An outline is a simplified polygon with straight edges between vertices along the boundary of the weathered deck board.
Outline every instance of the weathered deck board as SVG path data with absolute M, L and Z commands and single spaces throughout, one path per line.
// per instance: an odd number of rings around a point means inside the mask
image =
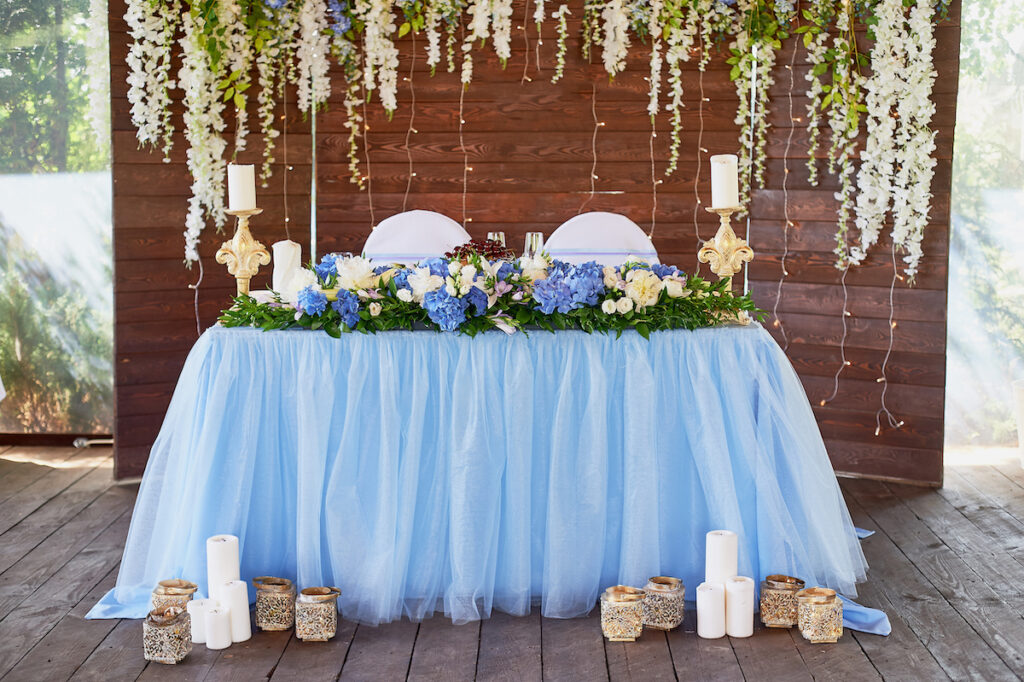
M 110 486 L 103 452 L 92 451 L 96 466 L 60 469 L 53 466 L 83 454 L 60 450 L 13 448 L 2 454 L 18 455 L 19 462 L 0 458 L 0 507 L 18 515 L 0 535 L 0 680 L 281 680 L 303 682 L 326 680 L 723 680 L 761 679 L 863 681 L 874 680 L 1019 679 L 1024 663 L 1024 593 L 1014 588 L 1024 580 L 1024 474 L 1011 466 L 953 467 L 946 471 L 947 488 L 936 491 L 870 481 L 842 482 L 855 523 L 879 532 L 862 543 L 870 564 L 869 581 L 860 586 L 859 602 L 887 611 L 894 629 L 889 637 L 847 632 L 837 645 L 810 645 L 794 630 L 769 631 L 758 625 L 754 638 L 698 639 L 692 602 L 682 627 L 668 634 L 648 630 L 636 644 L 606 643 L 601 636 L 597 607 L 588 618 L 568 620 L 541 619 L 538 609 L 522 618 L 496 613 L 489 620 L 457 626 L 438 616 L 420 624 L 403 621 L 372 628 L 341 620 L 336 638 L 328 643 L 301 643 L 290 633 L 255 633 L 250 641 L 217 653 L 197 644 L 183 665 L 146 664 L 141 653 L 141 624 L 137 621 L 85 621 L 87 609 L 113 584 L 137 487 Z M 8 471 L 20 481 L 21 488 L 2 498 Z

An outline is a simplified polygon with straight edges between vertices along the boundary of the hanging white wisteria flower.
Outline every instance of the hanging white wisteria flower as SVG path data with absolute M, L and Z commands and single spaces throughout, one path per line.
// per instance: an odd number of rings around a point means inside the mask
M 495 52 L 504 67 L 511 55 L 511 20 L 513 11 L 512 0 L 492 0 L 492 21 Z
M 109 16 L 106 0 L 90 0 L 85 39 L 86 73 L 86 81 L 89 100 L 88 116 L 98 149 L 110 150 L 110 117 L 109 44 L 107 27 Z
M 797 29 L 798 35 L 802 34 L 810 68 L 804 77 L 808 83 L 807 96 L 809 101 L 806 108 L 808 139 L 808 156 L 807 161 L 808 179 L 810 186 L 818 186 L 818 162 L 817 155 L 820 147 L 821 115 L 824 93 L 823 75 L 828 71 L 827 55 L 829 37 L 828 22 L 835 14 L 832 0 L 815 0 L 804 14 L 807 23 Z
M 568 30 L 567 17 L 570 13 L 568 5 L 562 3 L 552 16 L 557 20 L 557 35 L 558 33 L 557 45 L 556 62 L 554 74 L 551 80 L 552 84 L 558 82 L 563 76 L 567 51 L 567 42 Z
M 253 42 L 241 13 L 241 6 L 236 3 L 219 3 L 218 8 L 218 22 L 224 29 L 222 41 L 226 49 L 226 68 L 230 74 L 220 83 L 220 89 L 224 91 L 224 100 L 234 104 L 236 126 L 234 140 L 234 150 L 236 154 L 246 149 L 248 131 L 247 92 L 251 85 L 249 75 L 253 62 Z
M 330 37 L 327 32 L 327 6 L 325 0 L 301 0 L 301 6 L 298 17 L 298 32 L 296 54 L 298 77 L 297 88 L 298 106 L 301 112 L 305 112 L 326 102 L 331 92 L 328 57 L 330 45 Z
M 651 51 L 649 75 L 649 90 L 648 113 L 653 119 L 659 111 L 659 97 L 662 75 L 662 38 L 663 30 L 661 20 L 661 16 L 663 9 L 663 0 L 651 0 L 650 13 L 648 20 L 647 32 L 651 39 Z
M 165 6 L 146 0 L 128 0 L 125 18 L 132 39 L 127 57 L 128 73 L 127 82 L 132 121 L 136 128 L 136 136 L 140 143 L 155 146 L 161 145 L 166 162 L 172 146 L 171 101 L 169 92 L 176 84 L 170 77 L 174 39 L 181 19 L 181 8 L 176 0 L 170 0 Z
M 604 39 L 602 44 L 603 52 L 602 57 L 605 70 L 609 75 L 614 76 L 625 68 L 625 62 L 630 45 L 629 32 L 630 19 L 628 9 L 624 0 L 609 0 L 600 14 L 603 21 L 603 33 Z
M 533 15 L 533 20 L 539 34 L 540 33 L 542 25 L 545 19 L 545 0 L 535 0 L 535 3 Z
M 219 230 L 225 222 L 224 205 L 224 179 L 226 171 L 223 111 L 225 107 L 218 89 L 218 78 L 211 65 L 211 57 L 203 40 L 204 18 L 189 12 L 183 17 L 183 34 L 180 42 L 183 49 L 183 62 L 178 74 L 178 82 L 184 91 L 184 114 L 185 136 L 189 144 L 186 156 L 189 170 L 193 179 L 192 190 L 186 222 L 185 241 L 185 262 L 189 263 L 198 260 L 198 245 L 200 236 L 209 216 Z

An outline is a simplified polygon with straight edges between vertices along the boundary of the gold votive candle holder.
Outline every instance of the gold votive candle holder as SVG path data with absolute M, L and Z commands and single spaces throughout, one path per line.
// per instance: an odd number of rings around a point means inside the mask
M 835 591 L 827 588 L 815 587 L 802 590 L 797 593 L 798 609 L 798 625 L 803 637 L 812 643 L 836 643 L 843 633 L 842 603 Z
M 176 664 L 185 658 L 192 650 L 191 619 L 186 610 L 175 606 L 170 606 L 150 611 L 143 623 L 144 660 L 165 664 Z
M 644 591 L 630 586 L 617 585 L 606 589 L 601 596 L 601 622 L 603 634 L 609 641 L 618 642 L 633 642 L 641 635 L 643 626 L 643 609 Z
M 296 590 L 292 581 L 288 579 L 269 576 L 254 577 L 252 582 L 257 591 L 255 611 L 257 628 L 264 631 L 284 631 L 292 628 L 295 624 Z
M 682 623 L 685 613 L 685 587 L 681 579 L 667 576 L 658 576 L 650 578 L 644 589 L 643 608 L 643 626 L 660 630 L 673 630 Z
M 326 642 L 336 635 L 338 614 L 337 601 L 341 591 L 335 587 L 313 587 L 303 589 L 299 594 L 295 603 L 295 631 L 296 637 L 304 641 L 313 641 Z
M 151 600 L 153 609 L 162 609 L 173 606 L 185 610 L 188 602 L 192 600 L 197 588 L 197 584 L 181 579 L 160 580 L 152 593 Z
M 798 624 L 797 593 L 805 588 L 805 581 L 788 575 L 774 574 L 766 577 L 760 584 L 760 598 L 759 609 L 761 621 L 766 627 L 775 628 L 788 628 Z

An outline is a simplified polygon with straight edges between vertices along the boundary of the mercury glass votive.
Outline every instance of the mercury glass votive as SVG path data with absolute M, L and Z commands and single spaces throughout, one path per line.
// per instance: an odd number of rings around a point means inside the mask
M 827 588 L 815 587 L 802 590 L 797 593 L 798 611 L 798 625 L 803 637 L 812 643 L 836 643 L 843 633 L 842 603 L 835 591 Z
M 601 622 L 603 634 L 609 641 L 618 642 L 629 642 L 634 641 L 641 635 L 643 626 L 643 607 L 644 591 L 633 587 L 619 585 L 607 588 L 601 596 Z
M 788 628 L 798 624 L 797 605 L 797 593 L 804 588 L 805 584 L 802 579 L 780 574 L 768 575 L 761 583 L 759 611 L 761 620 L 766 627 L 777 628 Z
M 185 658 L 192 650 L 191 620 L 189 614 L 184 609 L 174 606 L 151 610 L 143 623 L 143 634 L 144 654 L 145 660 L 165 664 L 176 664 Z
M 193 596 L 197 589 L 197 584 L 181 579 L 161 580 L 152 592 L 151 600 L 153 609 L 161 609 L 172 606 L 185 610 L 188 602 L 192 600 Z
M 335 587 L 312 587 L 303 589 L 298 595 L 295 605 L 295 636 L 304 641 L 317 641 L 324 642 L 329 640 L 335 636 L 337 628 L 337 600 L 341 591 Z
M 685 607 L 685 587 L 682 581 L 678 578 L 664 576 L 657 576 L 649 579 L 644 589 L 643 608 L 643 626 L 660 630 L 672 630 L 679 626 L 684 619 Z
M 255 612 L 256 616 L 256 624 L 259 629 L 265 631 L 281 631 L 290 629 L 295 625 L 296 591 L 293 583 L 290 579 L 265 576 L 253 578 L 253 583 L 257 591 Z

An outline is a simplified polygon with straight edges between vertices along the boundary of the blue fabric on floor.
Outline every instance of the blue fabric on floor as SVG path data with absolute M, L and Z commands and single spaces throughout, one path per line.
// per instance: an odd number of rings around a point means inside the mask
M 875 534 L 875 530 L 871 530 L 863 529 L 858 527 L 854 529 L 859 540 L 860 539 L 865 539 Z
M 853 601 L 840 595 L 843 602 L 843 620 L 844 628 L 866 633 L 887 636 L 891 633 L 891 625 L 887 615 L 883 611 L 860 605 Z
M 855 596 L 855 583 L 865 578 L 866 563 L 802 384 L 782 350 L 762 327 L 653 332 L 649 342 L 630 330 L 621 336 L 575 332 L 466 336 L 428 332 L 353 333 L 336 340 L 321 332 L 213 328 L 204 333 L 188 356 L 141 485 L 116 586 L 88 613 L 90 618 L 143 617 L 151 589 L 160 579 L 184 577 L 206 589 L 205 538 L 222 532 L 239 535 L 242 579 L 269 574 L 295 579 L 300 586 L 338 585 L 343 617 L 363 623 L 426 617 L 441 609 L 458 623 L 488 616 L 493 609 L 525 615 L 536 598 L 545 617 L 571 617 L 588 613 L 604 587 L 618 583 L 643 585 L 651 575 L 679 575 L 691 596 L 703 577 L 705 532 L 727 528 L 739 534 L 739 572 L 756 578 L 781 572 Z

